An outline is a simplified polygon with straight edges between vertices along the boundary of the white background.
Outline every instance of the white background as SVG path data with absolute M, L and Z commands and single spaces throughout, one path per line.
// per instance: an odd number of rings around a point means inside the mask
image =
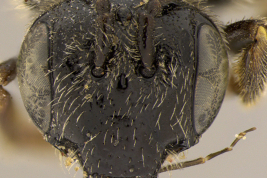
M 263 178 L 267 176 L 267 98 L 262 98 L 256 105 L 249 108 L 242 105 L 238 97 L 228 93 L 225 99 L 221 109 L 214 123 L 203 136 L 199 143 L 188 151 L 187 156 L 188 160 L 203 156 L 229 146 L 234 139 L 234 135 L 242 131 L 255 126 L 257 130 L 247 135 L 247 139 L 238 143 L 232 152 L 227 153 L 204 164 L 168 173 L 160 174 L 160 178 L 167 177 L 214 178 Z M 71 178 L 75 176 L 74 166 L 71 173 L 64 167 L 64 163 L 59 160 L 58 152 L 47 143 L 43 142 L 41 135 L 39 141 L 24 142 L 22 133 L 20 141 L 13 142 L 4 135 L 2 125 L 2 133 L 0 129 L 0 178 L 64 178 Z M 19 53 L 19 49 L 30 21 L 28 17 L 27 10 L 18 8 L 17 4 L 12 4 L 10 0 L 0 0 L 0 60 L 2 61 L 15 56 Z M 234 3 L 227 7 L 215 8 L 216 13 L 220 15 L 220 19 L 225 23 L 229 21 L 234 21 L 244 18 L 257 17 L 264 14 L 261 8 L 266 8 L 267 13 L 267 0 L 258 1 L 253 4 L 241 1 L 240 4 Z M 10 92 L 13 98 L 12 103 L 11 117 L 15 118 L 21 131 L 31 132 L 31 123 L 24 108 L 18 105 L 22 105 L 21 98 L 19 93 L 17 81 L 13 81 L 7 88 Z M 10 132 L 16 132 L 19 127 L 14 127 Z M 81 171 L 75 177 L 82 178 Z M 33 131 L 34 135 L 39 133 Z

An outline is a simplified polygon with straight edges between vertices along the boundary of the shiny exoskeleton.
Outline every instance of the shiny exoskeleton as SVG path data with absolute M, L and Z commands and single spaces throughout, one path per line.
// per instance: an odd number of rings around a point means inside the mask
M 225 44 L 219 30 L 212 20 L 198 9 L 183 2 L 161 2 L 157 0 L 150 1 L 142 6 L 139 1 L 122 1 L 97 0 L 96 2 L 80 0 L 62 2 L 43 14 L 35 21 L 27 35 L 22 46 L 18 61 L 18 75 L 20 88 L 26 109 L 34 122 L 44 134 L 47 141 L 66 154 L 70 152 L 78 159 L 87 175 L 117 177 L 156 176 L 169 151 L 180 152 L 196 144 L 202 133 L 210 126 L 218 112 L 224 96 L 228 78 L 228 62 Z
M 252 25 L 251 31 L 259 35 L 264 32 L 259 31 L 262 21 L 248 21 L 229 25 L 224 29 L 227 33 L 225 37 L 222 29 L 218 23 L 204 12 L 201 8 L 184 1 L 152 0 L 145 2 L 138 0 L 65 0 L 54 4 L 45 10 L 33 23 L 22 45 L 17 64 L 17 72 L 21 94 L 26 108 L 34 123 L 44 135 L 45 139 L 64 154 L 78 160 L 85 173 L 85 177 L 157 177 L 163 163 L 169 153 L 179 153 L 195 145 L 203 133 L 207 130 L 214 120 L 222 103 L 228 82 L 228 58 L 225 41 L 229 40 L 231 46 L 237 46 L 235 38 L 245 37 L 240 42 L 250 49 L 256 42 L 250 39 L 249 32 L 243 32 L 242 24 Z M 241 87 L 247 88 L 251 83 L 242 81 Z M 260 94 L 253 95 L 249 93 L 247 98 L 253 98 Z M 240 71 L 241 75 L 250 76 L 245 72 Z M 262 82 L 267 81 L 263 76 Z M 241 32 L 236 35 L 236 31 Z

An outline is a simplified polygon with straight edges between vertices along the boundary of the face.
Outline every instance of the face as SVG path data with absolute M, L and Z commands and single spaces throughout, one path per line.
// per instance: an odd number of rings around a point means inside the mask
M 171 153 L 178 153 L 189 148 L 197 143 L 200 137 L 212 123 L 216 116 L 222 103 L 228 82 L 228 59 L 223 37 L 220 33 L 221 29 L 205 14 L 198 9 L 183 2 L 171 3 L 152 1 L 140 6 L 140 2 L 98 0 L 94 2 L 76 0 L 59 4 L 39 17 L 33 24 L 25 38 L 20 51 L 17 64 L 17 72 L 20 89 L 24 104 L 34 123 L 43 133 L 45 139 L 64 154 L 79 161 L 86 175 L 95 176 L 128 177 L 141 176 L 148 177 L 157 175 L 166 157 Z
M 63 123 L 62 125 L 64 125 Z M 117 80 L 118 80 L 118 79 L 117 78 Z M 64 121 L 64 123 L 65 123 L 65 122 Z M 93 134 L 93 136 L 94 136 L 94 135 Z

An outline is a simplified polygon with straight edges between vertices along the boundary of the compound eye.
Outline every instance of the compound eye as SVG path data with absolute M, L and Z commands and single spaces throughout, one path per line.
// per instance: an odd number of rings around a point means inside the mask
M 26 36 L 22 45 L 19 56 L 17 65 L 18 67 L 18 73 L 17 71 L 21 95 L 25 106 L 31 118 L 36 125 L 40 128 L 42 132 L 46 132 L 48 130 L 50 122 L 50 116 L 51 110 L 50 106 L 51 98 L 51 90 L 49 77 L 48 72 L 49 45 L 48 34 L 48 30 L 46 25 L 42 23 L 35 23 L 30 30 Z
M 212 123 L 216 116 L 219 110 L 224 97 L 224 96 L 228 82 L 228 59 L 226 49 L 221 37 L 219 33 L 215 28 L 208 25 L 203 25 L 198 32 L 198 54 L 197 59 L 198 59 L 196 79 L 195 87 L 194 102 L 194 124 L 196 132 L 200 135 L 205 132 Z

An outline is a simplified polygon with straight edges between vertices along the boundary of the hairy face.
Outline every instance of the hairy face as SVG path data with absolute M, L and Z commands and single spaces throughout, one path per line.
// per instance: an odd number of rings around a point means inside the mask
M 182 2 L 170 3 L 153 0 L 144 5 L 137 1 L 117 1 L 99 0 L 95 2 L 80 0 L 73 0 L 60 3 L 39 17 L 33 24 L 22 45 L 18 63 L 18 73 L 21 92 L 25 106 L 33 121 L 43 133 L 47 141 L 67 155 L 74 157 L 79 161 L 87 175 L 117 177 L 156 176 L 164 160 L 169 153 L 178 153 L 196 144 L 200 136 L 211 125 L 219 110 L 226 89 L 228 76 L 228 61 L 224 43 L 219 30 L 208 16 L 189 4 Z

